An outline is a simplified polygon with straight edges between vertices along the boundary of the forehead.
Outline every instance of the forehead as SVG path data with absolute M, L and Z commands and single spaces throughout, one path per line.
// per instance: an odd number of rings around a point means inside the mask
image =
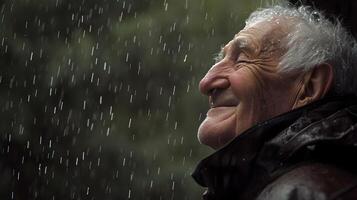
M 271 31 L 272 28 L 275 28 L 275 24 L 270 22 L 271 21 L 261 21 L 256 23 L 247 25 L 240 31 L 235 35 L 235 37 L 240 36 L 242 34 L 251 32 L 254 33 L 261 33 L 259 34 L 265 33 L 265 34 Z
M 286 35 L 288 31 L 287 21 L 279 18 L 276 18 L 268 21 L 261 21 L 248 25 L 243 29 L 236 34 L 233 39 L 230 43 L 233 44 L 238 44 L 239 47 L 244 47 L 253 45 L 253 48 L 258 46 L 262 46 L 272 44 L 280 41 L 280 39 Z

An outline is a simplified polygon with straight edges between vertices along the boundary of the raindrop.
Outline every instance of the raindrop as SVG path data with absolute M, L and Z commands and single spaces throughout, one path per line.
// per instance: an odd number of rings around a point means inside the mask
M 161 96 L 163 91 L 163 88 L 161 86 L 160 89 L 159 95 Z
M 97 160 L 97 166 L 100 166 L 100 163 L 101 159 L 99 157 Z
M 131 190 L 129 189 L 128 195 L 128 199 L 132 198 L 131 197 Z
M 107 128 L 106 135 L 107 136 L 109 136 L 110 132 L 110 128 Z
M 174 130 L 178 129 L 177 128 L 177 121 L 176 121 L 174 126 Z
M 84 100 L 83 103 L 83 110 L 87 109 L 86 108 L 86 100 Z
M 139 76 L 141 68 L 141 63 L 139 61 L 137 73 Z
M 133 95 L 130 95 L 130 101 L 128 102 L 132 103 L 133 101 Z
M 130 118 L 129 117 L 128 128 L 131 128 L 132 119 Z
M 316 146 L 317 145 L 308 145 L 307 148 L 308 149 L 311 151 L 315 150 Z
M 157 175 L 160 175 L 161 169 L 159 166 L 157 170 Z
M 176 86 L 174 85 L 172 93 L 172 95 L 175 95 L 176 90 Z
M 187 59 L 187 54 L 185 54 L 183 62 L 185 63 Z
M 171 98 L 172 100 L 171 96 L 169 96 L 168 105 L 168 107 L 171 107 Z
M 129 53 L 126 54 L 125 62 L 128 62 L 129 60 Z

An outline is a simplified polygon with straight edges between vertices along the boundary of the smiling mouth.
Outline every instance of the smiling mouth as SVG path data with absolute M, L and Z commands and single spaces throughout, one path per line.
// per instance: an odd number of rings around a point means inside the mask
M 222 96 L 218 97 L 218 98 L 214 96 L 210 96 L 209 101 L 210 108 L 225 107 L 235 107 L 239 105 L 239 100 L 229 95 L 230 96 Z
M 212 90 L 209 96 L 209 102 L 210 108 L 225 107 L 234 107 L 238 106 L 239 102 L 238 98 L 235 96 L 230 87 L 225 89 L 216 89 Z

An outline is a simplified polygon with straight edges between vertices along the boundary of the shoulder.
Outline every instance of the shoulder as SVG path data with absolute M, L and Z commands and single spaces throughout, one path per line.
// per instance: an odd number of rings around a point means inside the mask
M 279 177 L 263 189 L 257 199 L 262 200 L 274 199 L 275 200 L 318 200 L 333 199 L 348 200 L 357 199 L 357 177 L 356 175 L 331 165 L 323 164 L 308 164 L 295 168 Z

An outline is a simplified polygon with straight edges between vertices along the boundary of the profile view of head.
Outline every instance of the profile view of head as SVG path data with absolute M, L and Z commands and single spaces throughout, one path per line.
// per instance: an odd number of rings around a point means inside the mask
M 354 67 L 356 56 L 355 42 L 338 21 L 334 22 L 329 21 L 321 14 L 306 7 L 294 8 L 278 5 L 253 12 L 246 21 L 246 26 L 233 37 L 222 49 L 215 63 L 201 80 L 199 86 L 200 92 L 208 96 L 210 108 L 205 119 L 200 126 L 198 132 L 199 141 L 216 149 L 221 147 L 248 129 L 260 123 L 282 114 L 311 103 L 328 96 L 354 94 L 357 90 L 357 85 L 355 79 L 357 72 Z

